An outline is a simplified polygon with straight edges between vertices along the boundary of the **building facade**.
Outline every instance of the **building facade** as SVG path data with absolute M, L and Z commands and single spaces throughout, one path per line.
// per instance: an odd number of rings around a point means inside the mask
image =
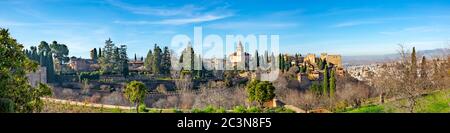
M 241 42 L 239 42 L 237 48 L 236 46 L 236 51 L 229 55 L 230 62 L 232 67 L 235 67 L 240 70 L 244 70 L 242 69 L 248 70 L 249 67 L 250 55 L 249 53 L 245 52 L 243 46 Z

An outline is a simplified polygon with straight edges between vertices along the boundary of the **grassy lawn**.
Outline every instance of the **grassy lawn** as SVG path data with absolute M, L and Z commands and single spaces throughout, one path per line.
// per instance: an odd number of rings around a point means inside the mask
M 104 108 L 87 106 L 75 105 L 66 104 L 53 102 L 44 101 L 44 107 L 42 111 L 42 112 L 47 113 L 134 113 L 137 111 L 133 109 L 108 108 Z M 159 110 L 161 109 L 148 108 L 147 112 L 145 113 L 174 113 L 178 112 L 177 110 L 173 109 L 167 109 Z
M 384 108 L 383 106 L 375 105 L 368 105 L 370 106 L 366 106 L 362 107 L 347 111 L 347 113 L 384 113 Z
M 446 89 L 448 90 L 444 90 L 427 95 L 418 99 L 418 103 L 415 107 L 414 112 L 421 113 L 450 113 L 450 89 Z M 401 108 L 399 107 L 406 104 L 406 100 L 398 100 L 400 101 L 396 101 L 379 105 L 369 105 L 358 108 L 352 109 L 350 109 L 342 112 L 349 113 L 399 113 L 408 112 L 406 108 Z

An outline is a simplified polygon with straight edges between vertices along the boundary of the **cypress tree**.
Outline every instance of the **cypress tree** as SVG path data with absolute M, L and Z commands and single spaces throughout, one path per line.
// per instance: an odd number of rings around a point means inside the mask
M 333 98 L 335 93 L 336 85 L 335 70 L 331 70 L 330 79 L 330 85 L 329 83 L 330 89 L 330 97 L 331 97 Z
M 260 66 L 259 61 L 258 49 L 257 51 L 256 49 L 255 55 L 256 67 L 259 67 Z
M 423 56 L 422 59 L 421 63 L 420 74 L 421 78 L 426 79 L 427 78 L 427 74 L 426 69 L 427 64 L 425 56 Z
M 155 43 L 154 54 L 153 52 L 152 69 L 153 73 L 156 74 L 156 75 L 161 73 L 161 52 L 162 52 L 160 48 Z
M 164 47 L 164 50 L 162 56 L 162 63 L 163 73 L 166 74 L 170 74 L 171 64 L 171 55 L 168 47 L 166 47 L 168 46 Z
M 127 77 L 129 73 L 128 62 L 127 49 L 126 45 L 121 45 L 120 48 L 120 53 L 119 51 L 120 59 L 120 63 L 122 63 L 121 70 L 122 68 L 122 75 L 125 77 Z
M 98 57 L 102 57 L 102 53 L 101 48 L 99 48 L 98 55 Z
M 323 92 L 321 93 L 325 96 L 329 95 L 328 94 L 329 81 L 328 77 L 329 79 L 328 74 L 328 67 L 326 64 L 323 74 L 322 90 Z
M 152 50 L 149 50 L 146 57 L 144 62 L 144 66 L 147 70 L 151 70 L 151 69 L 153 65 L 153 61 L 152 63 L 153 59 L 153 55 Z
M 44 54 L 41 52 L 39 54 L 39 62 L 40 66 L 46 66 Z
M 414 79 L 415 78 L 417 77 L 417 66 L 416 51 L 414 46 L 411 54 L 411 73 Z
M 54 64 L 52 56 L 52 54 L 48 53 L 47 55 L 46 53 L 47 71 L 47 78 L 48 82 L 55 82 L 56 80 L 55 76 Z

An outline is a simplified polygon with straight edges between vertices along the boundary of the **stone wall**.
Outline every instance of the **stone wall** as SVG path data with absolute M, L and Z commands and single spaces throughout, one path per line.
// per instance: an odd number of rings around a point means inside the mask
M 30 86 L 37 87 L 39 83 L 47 83 L 47 74 L 46 67 L 38 67 L 38 68 L 35 72 L 31 73 L 29 73 L 27 74 L 28 82 L 32 85 Z
M 315 58 L 316 58 L 315 54 L 306 54 L 308 55 L 304 58 L 304 62 L 309 62 L 311 64 L 316 64 Z
M 339 68 L 340 68 L 344 67 L 342 66 L 342 62 L 341 55 L 327 55 L 326 60 L 328 60 L 326 61 L 335 65 Z

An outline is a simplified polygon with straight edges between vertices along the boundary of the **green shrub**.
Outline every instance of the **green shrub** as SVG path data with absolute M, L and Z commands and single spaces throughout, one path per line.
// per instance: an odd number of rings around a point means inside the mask
M 202 109 L 195 108 L 191 110 L 191 113 L 226 113 L 226 110 L 223 108 L 217 108 L 213 106 L 210 105 Z
M 277 107 L 275 108 L 271 108 L 265 111 L 265 113 L 294 113 L 296 112 L 289 109 L 282 107 Z
M 385 112 L 384 109 L 384 107 L 382 106 L 374 105 L 370 105 L 368 106 L 357 108 L 353 110 L 347 111 L 350 113 L 381 113 Z
M 12 100 L 5 98 L 0 98 L 0 113 L 13 113 L 14 111 L 14 102 Z
M 215 113 L 215 109 L 216 110 L 213 106 L 209 105 L 210 106 L 205 107 L 203 111 L 205 113 Z
M 251 113 L 260 113 L 263 111 L 258 107 L 252 106 L 254 107 L 249 107 L 246 112 Z
M 163 110 L 159 109 L 151 108 L 153 109 L 149 109 L 148 112 L 149 113 L 162 113 L 162 111 Z
M 236 113 L 246 113 L 246 108 L 245 107 L 240 105 L 241 106 L 236 106 L 233 108 L 233 112 Z
M 203 110 L 197 108 L 193 108 L 191 111 L 191 113 L 204 113 Z
M 141 104 L 137 107 L 139 108 L 139 112 L 148 112 L 149 110 L 148 111 L 145 104 Z
M 123 111 L 119 108 L 115 108 L 110 111 L 113 113 L 121 113 Z
M 221 108 L 216 109 L 216 113 L 226 113 L 226 110 L 225 109 L 221 107 Z
M 176 109 L 172 109 L 172 113 L 183 113 L 183 111 L 181 110 Z
M 101 72 L 97 71 L 93 71 L 95 72 L 83 72 L 79 73 L 79 81 L 83 81 L 85 79 L 94 80 L 98 80 L 100 78 Z

